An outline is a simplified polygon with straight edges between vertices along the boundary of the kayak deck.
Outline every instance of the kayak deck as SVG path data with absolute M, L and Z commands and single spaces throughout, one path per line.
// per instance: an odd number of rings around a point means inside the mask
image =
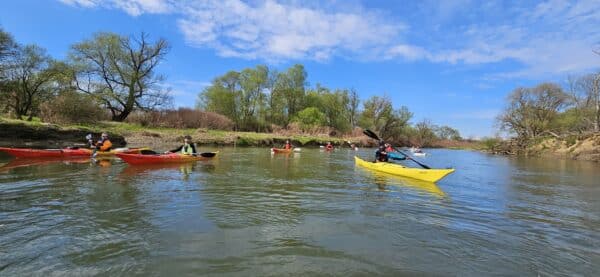
M 271 148 L 271 151 L 274 153 L 281 153 L 283 154 L 292 153 L 292 149 L 275 148 Z
M 72 157 L 85 157 L 93 155 L 93 149 L 85 148 L 75 148 L 53 149 L 42 149 L 20 148 L 12 148 L 0 147 L 0 151 L 2 151 L 8 154 L 17 158 L 49 158 Z M 119 148 L 114 150 L 106 151 L 97 151 L 96 154 L 98 156 L 112 156 L 118 153 L 139 153 L 143 150 L 149 148 L 125 148 L 123 149 Z
M 390 174 L 401 176 L 429 182 L 436 182 L 455 171 L 454 169 L 428 169 L 412 168 L 406 167 L 402 165 L 392 163 L 384 162 L 379 162 L 375 163 L 363 160 L 356 156 L 355 157 L 355 164 L 372 170 L 383 172 Z
M 196 155 L 186 155 L 177 153 L 161 154 L 135 154 L 117 153 L 116 156 L 120 158 L 125 162 L 129 164 L 135 165 L 139 165 L 141 164 L 146 165 L 150 164 L 171 163 L 178 163 L 193 162 L 203 160 L 207 160 L 211 159 L 216 156 L 218 152 L 208 152 L 206 153 L 200 153 Z

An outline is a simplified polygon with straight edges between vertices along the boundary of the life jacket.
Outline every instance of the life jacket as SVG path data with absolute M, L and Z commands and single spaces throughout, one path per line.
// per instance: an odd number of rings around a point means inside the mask
M 97 144 L 101 146 L 98 149 L 101 151 L 110 151 L 112 147 L 112 144 L 110 140 L 108 139 L 103 139 L 99 141 L 98 142 Z
M 284 147 L 284 149 L 291 149 L 292 147 L 290 143 L 286 143 Z
M 326 147 L 326 149 L 331 150 L 334 148 L 332 144 L 328 144 Z
M 189 144 L 185 144 L 182 146 L 181 153 L 186 155 L 190 155 L 194 154 L 194 152 L 192 146 Z

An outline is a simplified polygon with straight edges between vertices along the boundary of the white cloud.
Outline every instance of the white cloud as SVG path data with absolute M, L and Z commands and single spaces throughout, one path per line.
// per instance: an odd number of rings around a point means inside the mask
M 221 55 L 265 60 L 296 59 L 328 60 L 337 53 L 348 52 L 359 55 L 371 48 L 387 43 L 390 39 L 398 36 L 399 32 L 405 28 L 403 24 L 392 24 L 384 21 L 377 13 L 369 11 L 351 12 L 330 12 L 315 8 L 301 7 L 269 0 L 252 5 L 236 0 L 230 0 L 222 2 L 207 1 L 203 5 L 194 7 L 179 20 L 179 26 L 188 42 L 196 46 L 216 48 Z
M 161 13 L 169 13 L 174 4 L 170 1 L 164 0 L 59 0 L 59 1 L 71 6 L 79 6 L 87 8 L 100 6 L 105 7 L 120 9 L 133 16 L 138 16 L 144 13 L 152 13 L 156 14 Z
M 563 0 L 542 1 L 536 4 L 518 3 L 508 6 L 499 2 L 491 1 L 484 4 L 478 1 L 464 0 L 440 4 L 436 1 L 426 1 L 419 5 L 421 11 L 413 11 L 409 14 L 394 14 L 357 5 L 344 5 L 345 1 L 324 3 L 266 0 L 247 1 L 235 0 L 197 0 L 182 1 L 168 0 L 59 0 L 66 4 L 84 7 L 103 7 L 123 10 L 134 17 L 145 13 L 170 14 L 176 17 L 179 28 L 187 43 L 195 47 L 212 48 L 221 56 L 274 61 L 301 59 L 326 61 L 334 57 L 364 60 L 379 60 L 400 59 L 408 61 L 424 60 L 436 63 L 456 65 L 477 65 L 511 61 L 519 65 L 516 69 L 495 73 L 495 78 L 519 77 L 538 77 L 550 74 L 565 74 L 597 68 L 600 63 L 600 57 L 591 51 L 600 44 L 600 1 L 592 0 L 571 1 Z
M 88 8 L 97 6 L 97 4 L 95 0 L 58 0 L 61 2 L 68 5 L 76 6 L 80 6 Z

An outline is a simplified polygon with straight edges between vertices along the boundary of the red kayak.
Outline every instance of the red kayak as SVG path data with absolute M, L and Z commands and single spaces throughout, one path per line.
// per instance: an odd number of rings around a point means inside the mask
M 292 149 L 285 149 L 275 148 L 271 148 L 271 151 L 275 153 L 278 153 L 287 154 L 292 152 Z
M 216 156 L 218 152 L 208 152 L 192 155 L 186 155 L 177 153 L 161 154 L 133 154 L 117 153 L 116 156 L 122 159 L 124 162 L 135 165 L 144 164 L 176 163 L 194 162 L 201 160 L 207 160 L 212 158 Z
M 93 149 L 83 148 L 75 148 L 53 149 L 41 149 L 19 148 L 10 148 L 0 147 L 0 151 L 2 151 L 8 154 L 17 158 L 49 158 L 72 157 L 84 157 L 91 156 L 93 152 Z M 117 153 L 140 153 L 141 150 L 148 149 L 146 148 L 127 148 L 123 149 L 117 149 L 109 151 L 99 151 L 96 153 L 100 156 L 111 156 Z

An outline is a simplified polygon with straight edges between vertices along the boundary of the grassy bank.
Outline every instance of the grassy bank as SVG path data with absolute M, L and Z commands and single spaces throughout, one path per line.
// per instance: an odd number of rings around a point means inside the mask
M 282 144 L 289 138 L 295 146 L 312 146 L 317 147 L 330 141 L 334 144 L 340 146 L 348 146 L 347 140 L 361 144 L 368 143 L 364 137 L 346 137 L 314 136 L 302 134 L 282 134 L 226 131 L 201 129 L 150 128 L 135 124 L 115 122 L 101 122 L 91 125 L 59 125 L 43 123 L 36 119 L 28 121 L 5 118 L 0 118 L 0 126 L 4 131 L 0 133 L 0 144 L 7 146 L 52 145 L 71 145 L 75 143 L 84 143 L 85 134 L 92 133 L 97 137 L 100 132 L 108 132 L 115 141 L 123 140 L 122 144 L 126 143 L 129 147 L 147 146 L 159 148 L 170 147 L 181 143 L 184 135 L 191 135 L 196 143 L 202 145 L 260 146 L 277 146 Z

